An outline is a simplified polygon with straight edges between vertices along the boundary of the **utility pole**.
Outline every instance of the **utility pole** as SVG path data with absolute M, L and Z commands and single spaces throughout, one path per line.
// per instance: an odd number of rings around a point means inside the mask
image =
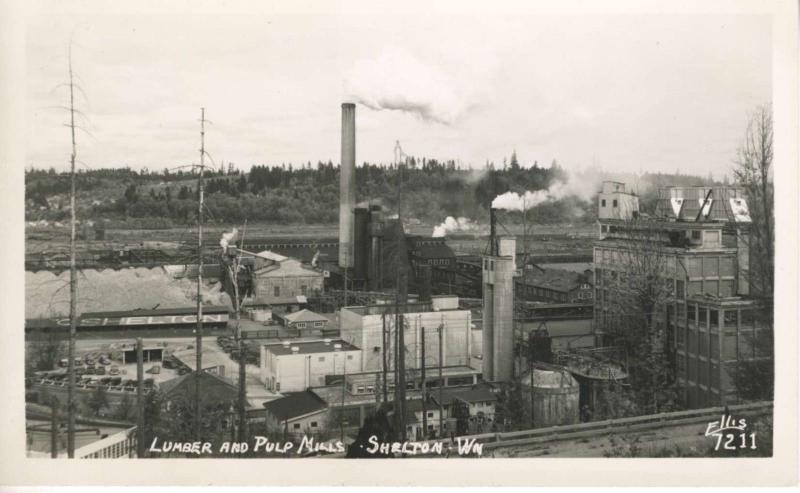
M 385 310 L 382 316 L 382 371 L 383 401 L 384 403 L 388 402 L 387 372 L 387 351 L 388 339 L 386 321 L 386 315 Z
M 238 379 L 238 400 L 237 404 L 238 420 L 238 442 L 245 442 L 247 434 L 246 403 L 246 355 L 245 346 L 242 335 L 242 328 L 240 323 L 241 317 L 240 312 L 242 303 L 240 297 L 238 282 L 239 269 L 241 264 L 241 254 L 244 244 L 244 237 L 246 233 L 246 222 L 245 222 L 239 249 L 236 256 L 230 260 L 232 264 L 229 268 L 230 277 L 233 285 L 234 297 L 234 304 L 235 336 L 237 341 L 239 370 Z
M 346 379 L 346 365 L 347 357 L 346 353 L 342 353 L 343 361 L 343 368 L 342 389 L 341 396 L 340 419 L 340 441 L 343 445 L 344 441 L 344 409 L 345 401 Z M 346 348 L 342 348 L 346 350 Z
M 144 427 L 144 379 L 143 356 L 143 342 L 141 337 L 136 339 L 137 373 L 137 458 L 144 458 L 146 449 Z
M 68 419 L 67 426 L 67 450 L 69 458 L 74 458 L 75 446 L 75 387 L 76 383 L 75 366 L 75 343 L 78 318 L 77 309 L 77 278 L 76 255 L 76 176 L 75 172 L 76 152 L 74 93 L 74 86 L 71 53 L 71 46 L 70 44 L 69 58 L 70 122 L 72 149 L 70 164 L 70 247 L 70 296 L 69 315 L 70 321 L 68 347 L 68 385 L 67 408 Z
M 58 443 L 59 433 L 58 410 L 57 401 L 51 398 L 51 458 L 58 458 Z
M 201 427 L 200 380 L 202 369 L 202 343 L 203 321 L 202 286 L 203 266 L 203 228 L 204 206 L 204 162 L 205 150 L 204 146 L 205 124 L 205 110 L 201 107 L 201 137 L 200 160 L 200 172 L 198 182 L 198 263 L 197 290 L 197 312 L 196 341 L 195 345 L 196 353 L 195 389 L 194 404 L 194 434 L 196 440 L 201 440 Z
M 425 327 L 421 326 L 421 366 L 421 385 L 422 399 L 423 421 L 423 436 L 426 440 L 428 433 L 427 418 L 427 405 L 426 382 L 425 357 Z
M 444 434 L 443 395 L 443 388 L 444 384 L 443 377 L 443 329 L 444 325 L 442 321 L 438 328 L 438 352 L 439 380 L 438 384 L 439 394 L 439 433 L 440 439 Z

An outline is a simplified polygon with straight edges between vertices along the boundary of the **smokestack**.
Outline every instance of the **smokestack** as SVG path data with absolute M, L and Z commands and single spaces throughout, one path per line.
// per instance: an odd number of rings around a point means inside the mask
M 340 200 L 339 223 L 339 266 L 343 268 L 352 268 L 354 264 L 353 252 L 354 246 L 354 231 L 355 183 L 355 103 L 342 103 L 341 161 L 340 168 Z
M 497 255 L 497 247 L 496 224 L 496 208 L 490 208 L 490 244 L 489 255 Z

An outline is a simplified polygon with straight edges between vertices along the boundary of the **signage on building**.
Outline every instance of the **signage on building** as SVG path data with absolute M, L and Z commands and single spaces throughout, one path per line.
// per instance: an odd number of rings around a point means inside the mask
M 197 316 L 193 314 L 191 315 L 177 315 L 143 316 L 109 317 L 85 318 L 81 318 L 79 325 L 84 327 L 120 326 L 141 325 L 164 325 L 187 324 L 193 324 L 197 322 Z M 219 314 L 203 314 L 203 322 L 208 323 L 220 323 L 227 322 L 229 317 L 227 313 Z M 58 325 L 65 326 L 69 326 L 70 322 L 69 317 L 56 320 Z

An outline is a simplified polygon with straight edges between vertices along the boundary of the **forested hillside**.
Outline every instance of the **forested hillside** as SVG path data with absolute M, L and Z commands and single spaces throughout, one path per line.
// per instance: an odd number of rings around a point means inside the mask
M 655 197 L 656 187 L 668 184 L 701 185 L 709 181 L 697 176 L 657 174 L 624 175 L 590 172 L 571 174 L 554 161 L 550 166 L 522 165 L 513 154 L 509 163 L 499 166 L 489 163 L 482 170 L 465 169 L 450 161 L 412 158 L 403 166 L 364 163 L 356 169 L 357 196 L 359 201 L 379 203 L 394 213 L 400 198 L 404 218 L 432 224 L 440 222 L 447 216 L 463 216 L 480 222 L 488 218 L 488 207 L 494 197 L 508 191 L 518 192 L 543 190 L 558 182 L 583 181 L 586 189 L 592 192 L 544 202 L 531 210 L 530 216 L 537 223 L 552 223 L 594 221 L 596 206 L 591 198 L 603 179 L 620 179 L 639 190 L 645 208 Z M 336 223 L 338 218 L 339 169 L 330 162 L 313 165 L 309 162 L 304 165 L 254 166 L 246 173 L 230 168 L 205 174 L 207 219 L 211 223 L 268 222 L 282 224 L 315 224 Z M 112 227 L 169 227 L 191 223 L 196 219 L 197 172 L 187 171 L 134 171 L 127 168 L 80 170 L 77 178 L 79 217 L 95 221 L 105 220 Z M 26 221 L 64 221 L 68 216 L 69 175 L 53 171 L 32 168 L 26 171 Z

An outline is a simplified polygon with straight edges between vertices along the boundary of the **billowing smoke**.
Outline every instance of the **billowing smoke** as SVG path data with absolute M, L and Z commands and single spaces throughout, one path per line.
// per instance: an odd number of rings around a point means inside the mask
M 460 232 L 466 232 L 475 231 L 478 229 L 478 225 L 474 223 L 468 218 L 464 217 L 455 218 L 449 215 L 442 224 L 434 227 L 432 237 L 441 237 L 445 236 L 449 233 Z
M 509 191 L 494 198 L 491 207 L 497 209 L 521 211 L 533 208 L 545 202 L 559 200 L 569 196 L 573 196 L 585 201 L 590 201 L 599 188 L 599 179 L 583 174 L 575 174 L 568 182 L 556 181 L 547 190 L 527 191 L 522 194 Z
M 227 250 L 229 243 L 233 241 L 236 237 L 238 233 L 237 228 L 233 228 L 230 233 L 223 233 L 219 243 L 223 250 Z
M 444 72 L 436 66 L 425 64 L 406 51 L 390 48 L 383 51 L 377 58 L 357 61 L 346 77 L 345 87 L 348 97 L 373 110 L 397 110 L 415 115 L 425 121 L 450 125 L 466 111 L 469 106 L 464 97 L 456 88 L 455 82 Z

